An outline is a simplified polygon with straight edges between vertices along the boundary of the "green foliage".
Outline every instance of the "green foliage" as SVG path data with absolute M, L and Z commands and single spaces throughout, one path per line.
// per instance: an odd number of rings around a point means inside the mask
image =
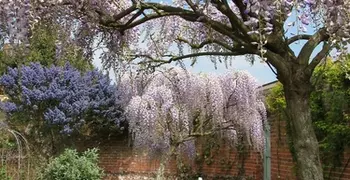
M 322 153 L 322 158 L 325 165 L 340 166 L 344 149 L 344 148 L 350 145 L 350 129 L 349 125 L 350 119 L 350 81 L 347 77 L 347 75 L 350 70 L 350 66 L 346 65 L 350 63 L 349 55 L 347 59 L 344 63 L 327 61 L 324 67 L 319 67 L 315 72 L 314 81 L 317 82 L 315 90 L 312 94 L 311 99 L 312 116 L 317 136 L 320 143 L 320 149 Z
M 82 71 L 88 70 L 92 70 L 92 64 L 85 59 L 84 59 L 82 50 L 73 44 L 63 43 L 61 42 L 60 48 L 57 47 L 56 44 L 58 41 L 59 36 L 65 36 L 58 33 L 58 26 L 54 25 L 49 22 L 44 22 L 39 24 L 34 31 L 33 35 L 30 40 L 30 48 L 31 50 L 27 58 L 29 62 L 34 62 L 36 61 L 40 63 L 45 66 L 49 66 L 53 64 L 55 65 L 62 66 L 67 62 L 68 62 L 74 67 Z M 56 52 L 58 49 L 63 53 L 57 56 Z
M 12 180 L 12 178 L 11 177 L 7 175 L 6 166 L 2 166 L 0 169 L 0 179 L 3 180 Z
M 102 169 L 98 167 L 98 154 L 96 149 L 90 149 L 84 152 L 80 156 L 76 150 L 66 149 L 61 155 L 51 160 L 47 167 L 44 169 L 42 174 L 39 180 L 97 180 L 102 179 L 103 173 Z
M 67 61 L 73 66 L 81 71 L 92 70 L 93 68 L 92 64 L 87 60 L 83 57 L 83 51 L 72 43 L 61 42 L 61 47 L 57 47 L 58 39 L 62 36 L 66 36 L 63 34 L 59 34 L 59 27 L 50 22 L 44 21 L 38 23 L 33 30 L 32 35 L 30 39 L 30 44 L 28 48 L 20 47 L 22 46 L 14 47 L 10 46 L 9 44 L 5 44 L 0 50 L 0 74 L 5 73 L 8 67 L 16 67 L 21 64 L 27 65 L 31 62 L 38 62 L 43 65 L 46 66 L 54 65 L 59 66 L 63 66 Z M 58 49 L 60 52 L 59 56 L 57 53 Z
M 270 90 L 270 92 L 266 99 L 267 105 L 268 110 L 272 112 L 275 112 L 279 114 L 286 108 L 286 102 L 284 97 L 283 88 L 282 84 L 278 82 L 278 84 Z
M 313 125 L 320 145 L 321 157 L 322 161 L 325 166 L 337 166 L 341 165 L 343 152 L 346 147 L 350 145 L 350 129 L 349 125 L 350 119 L 350 82 L 349 78 L 350 66 L 350 56 L 348 56 L 346 60 L 343 62 L 327 60 L 324 64 L 319 65 L 315 70 L 312 81 L 316 86 L 311 94 L 311 103 L 310 101 Z M 283 117 L 286 106 L 283 91 L 283 86 L 279 84 L 272 89 L 270 94 L 267 98 L 268 107 L 270 111 Z

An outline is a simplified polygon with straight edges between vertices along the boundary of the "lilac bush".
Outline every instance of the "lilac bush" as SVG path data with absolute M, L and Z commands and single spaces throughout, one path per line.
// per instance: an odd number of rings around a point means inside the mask
M 133 136 L 134 140 L 134 146 L 138 148 L 148 149 L 152 152 L 166 152 L 174 150 L 194 154 L 194 137 L 218 134 L 230 141 L 232 145 L 236 145 L 236 140 L 244 135 L 251 145 L 261 152 L 264 147 L 264 137 L 263 126 L 266 121 L 266 111 L 258 90 L 258 85 L 255 79 L 248 73 L 244 71 L 232 71 L 223 75 L 203 74 L 195 74 L 179 68 L 175 68 L 161 72 L 157 72 L 150 74 L 140 73 L 136 75 L 131 73 L 123 76 L 118 88 L 123 92 L 122 97 L 123 106 L 125 110 L 126 117 L 129 123 L 129 130 Z
M 122 120 L 120 107 L 117 103 L 117 91 L 116 86 L 112 84 L 109 77 L 96 69 L 85 73 L 82 73 L 68 64 L 63 67 L 52 66 L 47 68 L 37 63 L 31 63 L 30 65 L 17 68 L 9 68 L 7 73 L 0 77 L 0 86 L 3 86 L 5 92 L 9 97 L 9 101 L 5 102 L 1 104 L 1 109 L 8 113 L 11 117 L 15 118 L 21 116 L 20 121 L 33 121 L 39 123 L 42 121 L 48 125 L 57 125 L 61 132 L 69 134 L 83 126 L 97 127 L 100 126 L 118 126 Z

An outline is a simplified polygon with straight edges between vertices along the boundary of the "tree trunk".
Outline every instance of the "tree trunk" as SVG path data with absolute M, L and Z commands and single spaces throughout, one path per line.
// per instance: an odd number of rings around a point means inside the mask
M 294 78 L 289 81 L 285 81 L 284 86 L 284 90 L 287 106 L 288 123 L 290 128 L 289 134 L 289 138 L 291 138 L 292 145 L 291 150 L 294 150 L 293 154 L 297 164 L 297 171 L 296 171 L 298 179 L 305 180 L 323 180 L 322 166 L 320 162 L 318 142 L 313 127 L 311 118 L 310 97 L 311 90 L 312 86 L 309 81 L 303 78 Z

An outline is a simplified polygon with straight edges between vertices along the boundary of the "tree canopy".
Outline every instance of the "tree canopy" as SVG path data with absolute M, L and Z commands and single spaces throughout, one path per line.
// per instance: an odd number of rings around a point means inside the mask
M 4 43 L 0 51 L 0 72 L 1 74 L 5 73 L 8 67 L 18 67 L 18 65 L 28 65 L 32 62 L 38 62 L 42 65 L 47 66 L 53 65 L 64 66 L 68 62 L 73 66 L 81 71 L 85 71 L 93 69 L 91 62 L 83 57 L 83 54 L 79 47 L 75 46 L 72 44 L 58 44 L 57 41 L 60 37 L 59 30 L 60 26 L 56 25 L 52 21 L 46 20 L 47 21 L 42 20 L 31 30 L 32 34 L 29 40 L 28 49 L 9 43 Z
M 60 31 L 73 33 L 69 40 L 84 48 L 85 54 L 91 57 L 95 40 L 99 41 L 107 50 L 102 57 L 106 63 L 118 66 L 137 58 L 143 58 L 142 64 L 148 64 L 158 65 L 175 61 L 179 61 L 185 58 L 209 55 L 213 57 L 218 56 L 230 56 L 251 54 L 264 55 L 273 66 L 278 67 L 283 56 L 277 60 L 275 56 L 282 53 L 294 53 L 287 47 L 292 43 L 299 40 L 309 40 L 297 59 L 308 62 L 311 52 L 316 45 L 329 39 L 333 40 L 326 44 L 321 54 L 310 63 L 310 68 L 317 64 L 322 54 L 337 42 L 349 42 L 349 15 L 348 11 L 349 1 L 344 0 L 340 1 L 328 0 L 315 1 L 311 0 L 275 0 L 269 1 L 247 0 L 238 1 L 218 0 L 209 1 L 203 0 L 194 1 L 190 0 L 178 0 L 159 2 L 133 0 L 113 1 L 80 0 L 76 1 L 63 0 L 59 1 L 37 1 L 21 0 L 19 1 L 2 1 L 2 20 L 6 25 L 3 30 L 3 37 L 12 42 L 27 42 L 30 30 L 38 19 L 53 18 L 64 28 Z M 295 15 L 296 21 L 287 26 L 295 26 L 298 32 L 295 36 L 289 38 L 284 27 L 287 18 Z M 314 35 L 308 35 L 306 30 L 311 27 L 315 30 Z M 172 47 L 175 42 L 179 48 L 176 52 Z M 189 47 L 192 52 L 187 55 L 185 47 Z M 276 43 L 285 47 L 280 49 L 276 47 Z M 14 8 L 19 9 L 17 13 L 10 10 Z M 144 39 L 144 45 L 139 44 Z M 58 15 L 65 15 L 64 18 Z

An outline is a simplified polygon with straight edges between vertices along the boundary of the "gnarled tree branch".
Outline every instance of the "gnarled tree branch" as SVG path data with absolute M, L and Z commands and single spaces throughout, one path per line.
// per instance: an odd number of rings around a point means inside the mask
M 135 58 L 145 58 L 150 59 L 147 61 L 142 61 L 137 64 L 145 65 L 150 64 L 152 65 L 150 66 L 157 67 L 158 67 L 162 65 L 167 64 L 185 59 L 190 58 L 198 57 L 203 56 L 232 56 L 243 55 L 249 53 L 246 49 L 242 49 L 232 52 L 201 52 L 183 55 L 184 56 L 177 56 L 171 55 L 167 56 L 171 58 L 167 59 L 160 59 L 154 58 L 149 55 L 141 55 L 143 54 L 137 55 L 131 55 Z
M 297 62 L 301 63 L 299 64 L 307 65 L 309 61 L 311 55 L 316 46 L 323 41 L 326 41 L 329 37 L 325 28 L 323 28 L 321 29 L 313 35 L 312 36 L 303 47 L 300 52 L 297 58 Z
M 192 43 L 187 40 L 180 37 L 176 39 L 179 40 L 177 41 L 183 42 L 187 44 L 192 48 L 194 49 L 198 49 L 202 48 L 206 45 L 213 44 L 217 44 L 230 51 L 235 51 L 235 47 L 238 48 L 239 48 L 238 44 L 234 47 L 227 44 L 221 41 L 213 39 L 208 39 L 204 41 L 199 44 Z
M 219 0 L 212 0 L 212 3 L 216 4 L 216 8 L 223 14 L 227 16 L 231 24 L 232 28 L 238 28 L 233 30 L 237 31 L 239 36 L 245 35 L 244 36 L 248 39 L 252 39 L 252 37 L 251 36 L 247 34 L 250 30 L 247 28 L 231 9 L 228 4 L 227 1 L 220 2 Z
M 309 40 L 312 36 L 313 35 L 303 34 L 298 34 L 300 35 L 296 35 L 288 39 L 287 40 L 287 44 L 289 45 L 293 43 L 294 42 L 301 40 Z
M 310 63 L 307 68 L 307 73 L 309 73 L 311 75 L 316 66 L 320 63 L 322 59 L 324 59 L 328 55 L 331 48 L 331 46 L 328 42 L 324 42 L 322 49 L 313 59 Z

